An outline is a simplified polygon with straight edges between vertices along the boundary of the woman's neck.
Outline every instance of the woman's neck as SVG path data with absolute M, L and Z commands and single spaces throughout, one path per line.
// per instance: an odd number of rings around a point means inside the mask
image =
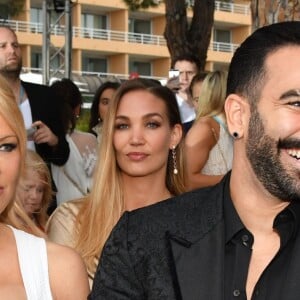
M 124 191 L 124 195 L 125 209 L 130 211 L 139 208 L 153 204 L 171 197 L 171 193 L 167 188 L 164 180 L 159 180 L 155 177 L 149 178 L 149 176 L 145 177 L 135 177 L 123 176 Z

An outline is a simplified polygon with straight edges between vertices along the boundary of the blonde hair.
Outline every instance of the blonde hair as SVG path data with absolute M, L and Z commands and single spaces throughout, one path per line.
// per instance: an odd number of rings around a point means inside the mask
M 37 173 L 41 182 L 43 185 L 43 196 L 39 213 L 34 215 L 37 223 L 39 226 L 44 227 L 48 218 L 47 210 L 52 199 L 53 193 L 51 185 L 51 178 L 50 173 L 48 167 L 45 162 L 38 153 L 32 150 L 27 149 L 25 160 L 25 169 L 22 176 L 20 180 L 19 187 L 24 188 L 24 181 L 28 176 L 28 171 L 33 171 Z
M 9 85 L 2 75 L 0 75 L 0 114 L 1 116 L 16 135 L 18 142 L 18 150 L 20 154 L 20 168 L 19 177 L 24 171 L 24 165 L 26 149 L 26 142 L 27 140 L 23 117 L 17 104 L 13 93 Z M 35 225 L 30 219 L 25 212 L 17 203 L 15 199 L 11 199 L 11 201 L 1 214 L 0 217 L 0 221 L 7 224 L 11 225 L 19 229 L 24 230 L 39 236 L 45 236 Z
M 85 200 L 78 214 L 75 227 L 75 248 L 82 256 L 89 271 L 94 274 L 97 266 L 95 258 L 99 256 L 106 241 L 112 229 L 119 219 L 124 210 L 125 204 L 124 205 L 123 189 L 120 175 L 121 171 L 117 164 L 115 152 L 113 145 L 113 139 L 115 127 L 115 118 L 119 104 L 123 96 L 127 93 L 134 90 L 146 90 L 154 95 L 165 103 L 171 129 L 176 124 L 181 124 L 179 112 L 175 96 L 168 88 L 148 83 L 138 79 L 134 79 L 124 83 L 117 91 L 114 98 L 110 103 L 110 107 L 103 124 L 103 132 L 105 132 L 102 138 L 98 157 L 99 157 L 93 180 L 94 184 L 91 193 Z M 174 176 L 171 150 L 170 149 L 166 174 L 166 186 L 173 195 L 177 195 L 185 191 L 183 176 L 184 172 L 183 168 L 182 139 L 176 148 L 178 174 Z
M 227 73 L 226 71 L 214 71 L 208 73 L 203 81 L 199 98 L 198 104 L 198 108 L 196 116 L 196 120 L 202 117 L 207 116 L 214 116 L 224 112 L 224 106 L 226 95 Z

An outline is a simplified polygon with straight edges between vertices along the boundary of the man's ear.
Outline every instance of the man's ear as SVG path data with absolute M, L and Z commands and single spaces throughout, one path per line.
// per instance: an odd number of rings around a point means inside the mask
M 225 105 L 225 111 L 228 128 L 230 134 L 234 136 L 234 133 L 237 133 L 239 138 L 243 137 L 245 132 L 245 128 L 248 128 L 247 125 L 249 119 L 250 111 L 249 105 L 245 100 L 245 99 L 240 96 L 236 94 L 231 94 L 226 98 Z

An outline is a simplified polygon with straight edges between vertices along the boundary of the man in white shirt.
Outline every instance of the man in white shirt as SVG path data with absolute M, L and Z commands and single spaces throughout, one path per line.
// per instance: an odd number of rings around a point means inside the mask
M 191 126 L 196 116 L 196 115 L 189 89 L 190 84 L 193 78 L 199 70 L 198 66 L 197 61 L 194 57 L 187 55 L 177 57 L 174 62 L 173 69 L 180 71 L 179 72 L 179 89 L 176 94 L 177 101 L 179 108 L 181 117 L 185 132 L 187 132 Z

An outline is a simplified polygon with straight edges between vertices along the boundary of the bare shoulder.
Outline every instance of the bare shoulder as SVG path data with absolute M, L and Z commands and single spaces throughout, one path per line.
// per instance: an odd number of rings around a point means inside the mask
M 52 292 L 55 300 L 56 299 L 62 300 L 67 299 L 72 299 L 76 300 L 87 299 L 89 291 L 88 277 L 85 265 L 80 255 L 76 251 L 69 247 L 60 245 L 47 241 L 47 248 L 49 271 L 49 275 Z
M 209 142 L 209 144 L 213 144 L 214 140 L 214 138 L 212 132 L 212 128 L 216 127 L 215 126 L 214 121 L 212 118 L 208 117 L 203 117 L 195 121 L 193 125 L 188 132 L 186 136 L 185 141 L 186 145 L 194 145 L 200 143 L 200 144 Z

